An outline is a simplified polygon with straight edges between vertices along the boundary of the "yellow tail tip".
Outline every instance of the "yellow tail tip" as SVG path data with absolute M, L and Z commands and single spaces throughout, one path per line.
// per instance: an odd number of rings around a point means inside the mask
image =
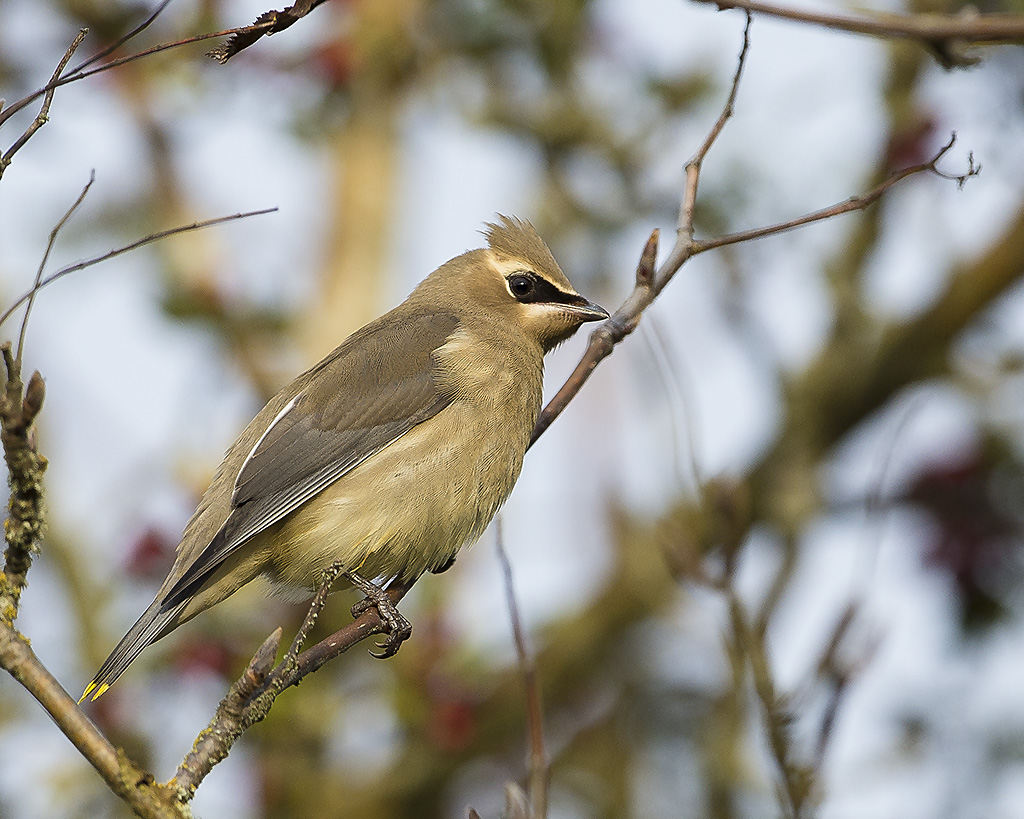
M 80 704 L 91 696 L 89 695 L 92 694 L 91 701 L 95 701 L 110 688 L 108 684 L 102 684 L 97 686 L 97 682 L 93 681 L 86 688 L 78 702 Z

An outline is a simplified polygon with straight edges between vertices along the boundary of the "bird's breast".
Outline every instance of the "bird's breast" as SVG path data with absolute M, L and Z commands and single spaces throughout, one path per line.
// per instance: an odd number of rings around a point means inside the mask
M 461 547 L 478 539 L 516 482 L 539 410 L 542 392 L 540 359 L 523 368 L 512 350 L 473 350 L 477 354 L 448 365 L 445 360 L 461 347 L 460 342 L 440 351 L 439 385 L 455 397 L 439 414 L 416 426 L 338 480 L 284 521 L 278 536 L 289 545 L 269 574 L 287 585 L 313 587 L 320 572 L 336 560 L 344 560 L 347 568 L 369 577 L 392 576 L 412 577 L 446 563 Z

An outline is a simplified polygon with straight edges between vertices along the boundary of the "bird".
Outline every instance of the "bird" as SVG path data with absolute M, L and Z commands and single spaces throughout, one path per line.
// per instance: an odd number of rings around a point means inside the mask
M 300 600 L 313 595 L 329 567 L 340 567 L 349 583 L 367 594 L 391 629 L 409 626 L 380 592 L 391 581 L 408 582 L 450 566 L 461 548 L 476 541 L 509 495 L 519 475 L 542 404 L 544 356 L 586 323 L 609 318 L 608 312 L 575 290 L 530 221 L 500 214 L 482 230 L 488 247 L 467 251 L 436 268 L 400 305 L 356 331 L 321 361 L 280 390 L 248 424 L 226 454 L 183 533 L 172 566 L 153 601 L 102 664 L 79 701 L 101 697 L 147 647 L 260 576 L 270 580 L 271 591 Z

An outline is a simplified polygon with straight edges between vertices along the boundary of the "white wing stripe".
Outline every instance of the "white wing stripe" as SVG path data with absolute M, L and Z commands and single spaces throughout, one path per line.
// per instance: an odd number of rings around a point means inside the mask
M 248 463 L 254 457 L 255 453 L 264 440 L 271 431 L 291 409 L 293 409 L 302 394 L 301 392 L 286 404 L 259 438 L 254 445 L 243 462 L 236 476 L 232 497 L 232 503 L 237 498 L 238 488 L 238 478 L 243 474 Z

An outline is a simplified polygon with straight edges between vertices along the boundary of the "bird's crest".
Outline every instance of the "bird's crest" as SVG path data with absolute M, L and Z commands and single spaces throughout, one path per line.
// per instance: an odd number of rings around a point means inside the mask
M 536 270 L 559 278 L 560 283 L 569 284 L 546 244 L 529 221 L 515 217 L 510 217 L 499 214 L 497 223 L 485 223 L 486 227 L 483 233 L 491 250 L 497 254 L 527 262 Z

